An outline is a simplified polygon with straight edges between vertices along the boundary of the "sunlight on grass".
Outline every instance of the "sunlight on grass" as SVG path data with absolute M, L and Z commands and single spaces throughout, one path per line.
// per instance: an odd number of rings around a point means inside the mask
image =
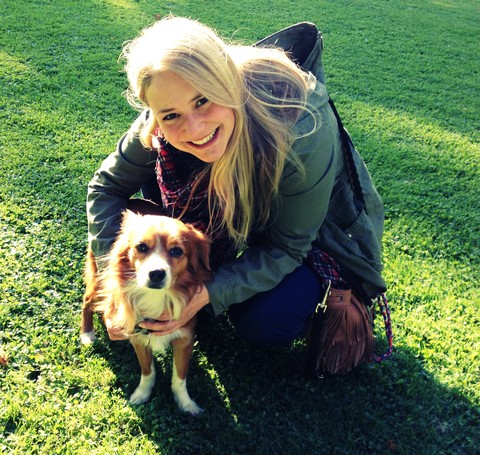
M 0 50 L 0 77 L 4 77 L 11 81 L 14 81 L 20 79 L 27 73 L 30 71 L 30 68 L 24 63 L 14 56 Z
M 477 327 L 479 323 L 478 306 L 480 300 L 474 286 L 476 282 L 475 276 L 478 272 L 456 261 L 428 258 L 423 259 L 413 258 L 406 253 L 398 252 L 387 252 L 388 267 L 384 275 L 390 284 L 389 295 L 391 299 L 391 307 L 397 346 L 399 350 L 407 348 L 413 352 L 425 368 L 441 383 L 449 387 L 458 388 L 473 403 L 480 401 L 480 391 L 477 386 L 476 381 L 480 373 L 480 344 Z M 465 365 L 461 374 L 451 375 L 458 366 L 458 361 Z M 455 282 L 463 284 L 455 286 Z
M 205 354 L 197 350 L 198 362 L 200 367 L 208 376 L 211 380 L 217 392 L 234 422 L 238 424 L 238 417 L 232 409 L 232 405 L 229 397 L 224 385 L 222 383 L 219 375 L 215 368 L 215 366 L 210 362 Z
M 369 122 L 361 126 L 364 135 L 382 133 L 383 138 L 389 141 L 409 144 L 414 143 L 421 145 L 419 152 L 427 153 L 431 157 L 441 158 L 442 156 L 448 160 L 447 164 L 453 164 L 448 155 L 452 153 L 461 155 L 462 159 L 458 164 L 471 167 L 473 171 L 479 172 L 480 166 L 480 144 L 472 140 L 468 135 L 457 133 L 427 119 L 404 112 L 366 102 L 354 101 L 348 106 L 353 114 L 351 118 L 359 120 L 369 118 Z M 438 161 L 439 168 L 443 163 Z
M 138 10 L 139 6 L 138 2 L 133 1 L 129 0 L 105 0 L 101 2 L 98 3 L 102 6 L 106 4 L 116 9 L 118 8 L 122 8 L 126 10 Z

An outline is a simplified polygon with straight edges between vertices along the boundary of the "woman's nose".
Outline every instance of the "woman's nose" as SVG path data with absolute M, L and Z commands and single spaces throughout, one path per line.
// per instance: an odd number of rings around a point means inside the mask
M 201 115 L 197 114 L 191 114 L 185 117 L 185 129 L 187 133 L 191 136 L 191 140 L 197 140 L 202 138 L 200 137 L 204 132 L 204 121 Z

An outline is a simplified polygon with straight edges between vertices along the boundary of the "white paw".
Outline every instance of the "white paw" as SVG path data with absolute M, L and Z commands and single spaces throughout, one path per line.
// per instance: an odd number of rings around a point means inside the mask
M 174 397 L 177 404 L 182 411 L 189 413 L 192 415 L 198 415 L 204 412 L 204 409 L 200 408 L 190 397 L 183 397 L 181 398 L 174 394 Z
M 95 332 L 93 331 L 89 332 L 85 332 L 80 334 L 80 340 L 83 345 L 89 345 L 93 344 L 96 339 Z
M 178 406 L 182 411 L 187 412 L 193 415 L 197 415 L 203 412 L 203 409 L 198 406 L 190 397 L 187 389 L 186 380 L 182 380 L 176 376 L 176 371 L 174 371 L 174 375 L 172 377 L 172 384 L 171 388 L 173 393 L 174 398 Z
M 155 378 L 156 374 L 152 362 L 152 371 L 150 375 L 141 375 L 140 382 L 138 386 L 131 396 L 129 400 L 130 403 L 135 405 L 144 403 L 148 401 L 151 395 L 152 390 L 155 383 Z
M 130 404 L 137 405 L 145 403 L 149 400 L 151 393 L 151 391 L 146 391 L 144 390 L 139 386 L 133 393 L 130 397 L 129 402 Z

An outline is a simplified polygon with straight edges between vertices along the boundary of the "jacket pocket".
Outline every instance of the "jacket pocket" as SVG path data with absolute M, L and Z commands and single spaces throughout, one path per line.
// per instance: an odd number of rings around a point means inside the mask
M 337 250 L 344 259 L 353 256 L 361 259 L 372 268 L 378 271 L 382 271 L 381 254 L 381 240 L 377 235 L 371 220 L 364 210 L 361 210 L 355 220 L 347 227 L 339 227 L 331 219 L 326 219 L 320 233 L 322 238 L 321 243 L 326 242 L 327 250 Z

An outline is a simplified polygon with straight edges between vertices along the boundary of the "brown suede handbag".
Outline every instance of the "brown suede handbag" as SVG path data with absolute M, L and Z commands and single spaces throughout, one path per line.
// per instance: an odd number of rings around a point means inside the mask
M 372 313 L 367 306 L 357 299 L 351 290 L 340 290 L 332 288 L 329 284 L 323 300 L 317 307 L 311 318 L 309 330 L 307 336 L 308 356 L 307 367 L 309 375 L 319 378 L 329 375 L 333 375 L 347 373 L 364 361 L 371 362 L 374 358 L 374 343 Z

